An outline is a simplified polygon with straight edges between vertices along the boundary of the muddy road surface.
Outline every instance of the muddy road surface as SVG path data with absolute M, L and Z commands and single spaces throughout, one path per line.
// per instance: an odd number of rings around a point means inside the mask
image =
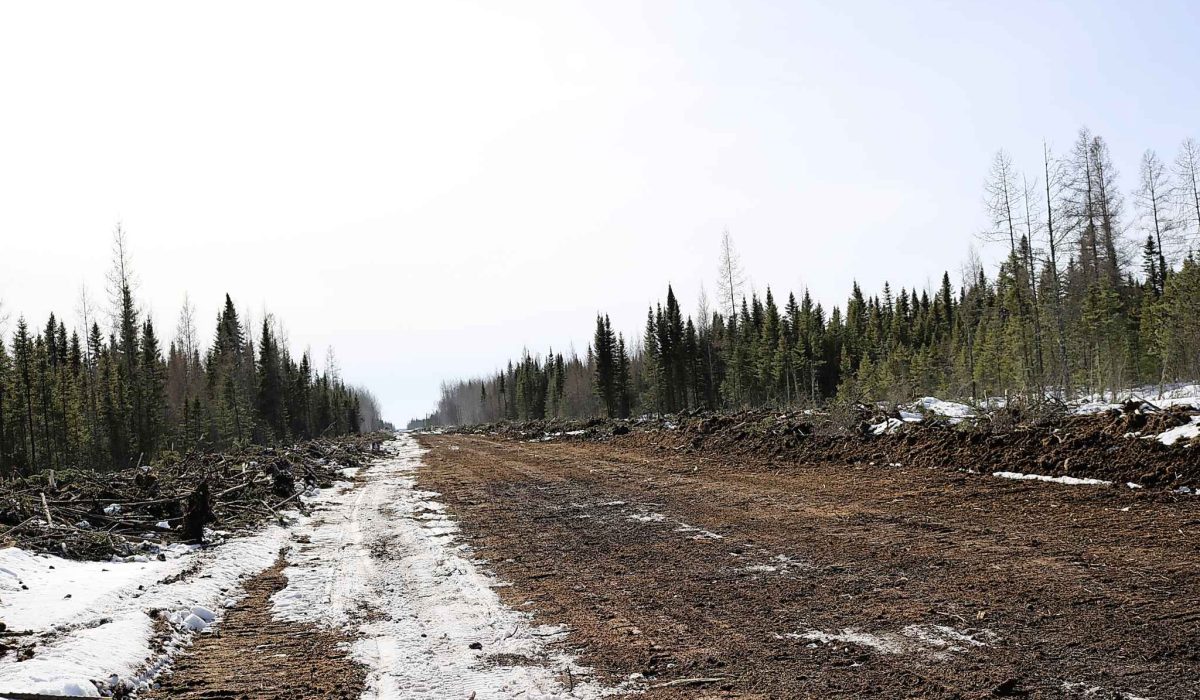
M 531 611 L 538 623 L 564 625 L 571 631 L 555 642 L 613 685 L 633 677 L 649 698 L 844 698 L 881 697 L 1194 698 L 1200 696 L 1200 500 L 1156 491 L 1024 481 L 895 463 L 870 465 L 792 464 L 745 458 L 730 460 L 641 445 L 587 442 L 529 442 L 449 435 L 420 437 L 426 452 L 415 476 L 419 488 L 436 492 L 476 557 L 509 586 L 497 590 L 512 609 Z

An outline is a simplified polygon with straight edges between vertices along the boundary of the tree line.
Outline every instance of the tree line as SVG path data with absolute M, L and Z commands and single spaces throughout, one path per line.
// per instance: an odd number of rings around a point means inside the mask
M 989 225 L 978 237 L 1003 248 L 1003 260 L 991 274 L 973 255 L 955 285 L 946 271 L 936 289 L 885 284 L 869 297 L 855 282 L 845 303 L 827 310 L 804 289 L 780 302 L 770 289 L 745 295 L 745 275 L 728 231 L 721 239 L 717 308 L 711 308 L 702 289 L 696 314 L 685 316 L 670 285 L 665 300 L 649 309 L 643 335 L 630 347 L 602 315 L 585 357 L 529 354 L 491 376 L 444 384 L 436 412 L 414 424 L 454 424 L 538 418 L 578 418 L 765 406 L 788 407 L 842 401 L 904 401 L 931 393 L 979 402 L 994 397 L 1030 404 L 1200 378 L 1200 263 L 1194 250 L 1200 243 L 1200 144 L 1187 138 L 1170 165 L 1151 150 L 1142 154 L 1130 210 L 1105 139 L 1083 129 L 1067 153 L 1057 157 L 1046 145 L 1034 172 L 1021 173 L 1004 150 L 995 154 L 983 188 Z
M 212 346 L 202 349 L 191 303 L 185 302 L 175 334 L 165 350 L 152 317 L 139 311 L 135 297 L 125 234 L 118 228 L 114 238 L 114 265 L 109 277 L 111 324 L 103 331 L 84 294 L 81 310 L 81 328 L 69 330 L 64 320 L 51 314 L 44 327 L 32 327 L 23 316 L 17 319 L 10 344 L 0 339 L 0 475 L 10 477 L 47 469 L 85 468 L 110 469 L 146 464 L 168 455 L 201 450 L 222 450 L 251 443 L 266 444 L 361 432 L 382 426 L 376 402 L 369 392 L 347 385 L 338 376 L 332 356 L 324 372 L 314 367 L 309 351 L 296 358 L 287 346 L 280 325 L 269 315 L 264 318 L 256 338 L 228 295 L 217 318 Z

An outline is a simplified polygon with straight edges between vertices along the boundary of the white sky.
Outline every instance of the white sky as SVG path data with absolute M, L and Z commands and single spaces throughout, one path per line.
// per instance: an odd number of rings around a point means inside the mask
M 1006 146 L 1026 170 L 1035 170 L 1043 136 L 1064 150 L 1084 123 L 1110 140 L 1119 167 L 1132 177 L 1142 150 L 1151 146 L 1170 159 L 1183 136 L 1198 136 L 1196 3 L 1164 3 L 1152 13 L 1127 4 L 951 3 L 725 2 L 439 2 L 385 3 L 7 3 L 0 6 L 0 301 L 40 326 L 51 309 L 74 320 L 81 283 L 101 301 L 112 228 L 120 220 L 129 233 L 142 301 L 168 336 L 186 291 L 197 305 L 206 336 L 225 292 L 260 318 L 264 308 L 283 318 L 296 348 L 335 346 L 345 378 L 375 390 L 388 418 L 399 423 L 432 407 L 440 380 L 490 371 L 523 348 L 586 347 L 595 311 L 609 312 L 618 329 L 639 334 L 646 308 L 671 281 L 689 309 L 703 281 L 713 293 L 719 232 L 729 227 L 756 288 L 809 288 L 827 305 L 841 303 L 854 276 L 873 292 L 888 278 L 895 287 L 936 282 L 944 268 L 956 273 L 982 220 L 980 186 L 992 152 Z

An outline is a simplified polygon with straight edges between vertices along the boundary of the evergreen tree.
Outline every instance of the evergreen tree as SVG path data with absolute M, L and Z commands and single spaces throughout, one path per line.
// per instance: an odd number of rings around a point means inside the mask
M 264 318 L 259 342 L 258 381 L 256 400 L 257 415 L 263 425 L 260 440 L 271 442 L 286 439 L 288 423 L 285 406 L 283 368 L 281 354 L 273 335 L 269 318 Z
M 595 390 L 602 403 L 606 415 L 612 417 L 618 416 L 617 365 L 616 349 L 610 323 L 607 317 L 598 315 L 596 321 L 596 327 L 592 347 L 595 369 Z

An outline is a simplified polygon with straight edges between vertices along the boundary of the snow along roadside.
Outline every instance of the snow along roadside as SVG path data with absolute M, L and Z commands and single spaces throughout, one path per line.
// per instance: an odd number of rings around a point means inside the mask
M 272 524 L 255 535 L 230 539 L 206 550 L 182 544 L 158 549 L 159 554 L 106 562 L 74 561 L 13 548 L 0 549 L 0 618 L 10 631 L 30 631 L 31 636 L 14 638 L 22 645 L 34 642 L 33 657 L 18 662 L 16 651 L 0 656 L 0 698 L 8 694 L 90 697 L 101 697 L 103 693 L 145 690 L 176 653 L 188 645 L 193 634 L 207 631 L 244 594 L 241 581 L 264 571 L 276 562 L 291 529 Z M 305 520 L 295 511 L 281 511 L 280 516 L 293 523 Z M 322 494 L 341 492 L 351 485 L 340 481 Z
M 0 550 L 0 616 L 11 630 L 30 630 L 34 635 L 18 639 L 36 642 L 32 658 L 18 662 L 12 651 L 0 658 L 0 697 L 10 693 L 90 697 L 101 697 L 100 689 L 143 690 L 195 631 L 204 631 L 222 609 L 241 596 L 240 579 L 258 574 L 276 561 L 286 530 L 273 525 L 259 535 L 231 540 L 214 548 L 165 561 L 119 562 L 77 562 L 11 548 Z M 156 621 L 165 623 L 168 634 L 164 647 L 155 651 Z
M 455 541 L 459 528 L 436 499 L 439 494 L 417 489 L 415 476 L 423 451 L 409 435 L 387 445 L 394 457 L 375 463 L 360 474 L 361 487 L 324 498 L 325 511 L 294 531 L 309 543 L 287 553 L 287 586 L 273 597 L 275 614 L 283 619 L 347 629 L 360 640 L 353 645 L 353 656 L 368 667 L 366 698 L 418 700 L 424 698 L 595 698 L 615 692 L 588 680 L 589 670 L 578 666 L 570 656 L 551 649 L 548 643 L 565 639 L 566 629 L 534 625 L 529 614 L 504 606 L 494 590 L 499 582 L 477 569 L 468 546 Z

